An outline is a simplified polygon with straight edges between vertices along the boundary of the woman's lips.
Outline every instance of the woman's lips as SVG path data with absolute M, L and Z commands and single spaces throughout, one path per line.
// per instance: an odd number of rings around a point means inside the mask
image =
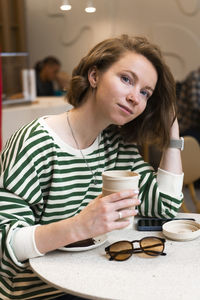
M 124 111 L 129 114 L 133 114 L 133 112 L 129 107 L 119 104 L 117 105 Z

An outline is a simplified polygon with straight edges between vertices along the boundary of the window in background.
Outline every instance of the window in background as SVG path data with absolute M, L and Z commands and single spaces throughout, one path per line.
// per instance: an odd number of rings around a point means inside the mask
M 28 58 L 25 27 L 25 0 L 2 0 L 0 3 L 0 48 L 3 53 L 0 53 L 1 57 L 2 87 L 2 100 L 3 104 L 16 103 L 31 101 L 35 98 L 34 91 L 34 79 L 33 70 L 28 70 Z

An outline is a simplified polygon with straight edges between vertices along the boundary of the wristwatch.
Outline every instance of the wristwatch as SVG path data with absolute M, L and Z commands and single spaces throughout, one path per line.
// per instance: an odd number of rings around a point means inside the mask
M 169 147 L 172 148 L 176 148 L 181 150 L 182 152 L 184 148 L 184 138 L 182 137 L 179 138 L 181 139 L 171 139 L 170 142 Z

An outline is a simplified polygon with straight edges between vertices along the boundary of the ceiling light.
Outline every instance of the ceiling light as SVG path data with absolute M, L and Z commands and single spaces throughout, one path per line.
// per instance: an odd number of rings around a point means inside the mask
M 97 10 L 96 9 L 93 4 L 92 1 L 88 1 L 87 4 L 86 8 L 85 9 L 86 12 L 89 13 L 93 13 Z
M 61 4 L 60 8 L 63 12 L 64 11 L 71 10 L 71 5 L 70 5 L 68 0 L 63 0 L 62 2 L 62 6 Z

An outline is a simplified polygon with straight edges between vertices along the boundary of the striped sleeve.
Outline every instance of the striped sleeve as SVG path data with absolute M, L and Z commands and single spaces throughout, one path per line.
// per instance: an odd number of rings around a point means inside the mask
M 1 170 L 0 193 L 1 212 L 0 216 L 1 240 L 1 271 L 4 276 L 12 277 L 27 267 L 27 262 L 19 262 L 16 257 L 11 246 L 12 232 L 17 228 L 35 225 L 35 215 L 31 206 L 35 203 L 42 201 L 42 195 L 38 179 L 38 175 L 35 169 L 34 162 L 30 155 L 30 140 L 27 144 L 26 142 L 34 133 L 35 128 L 32 124 L 23 128 L 11 137 L 4 150 L 1 157 Z

